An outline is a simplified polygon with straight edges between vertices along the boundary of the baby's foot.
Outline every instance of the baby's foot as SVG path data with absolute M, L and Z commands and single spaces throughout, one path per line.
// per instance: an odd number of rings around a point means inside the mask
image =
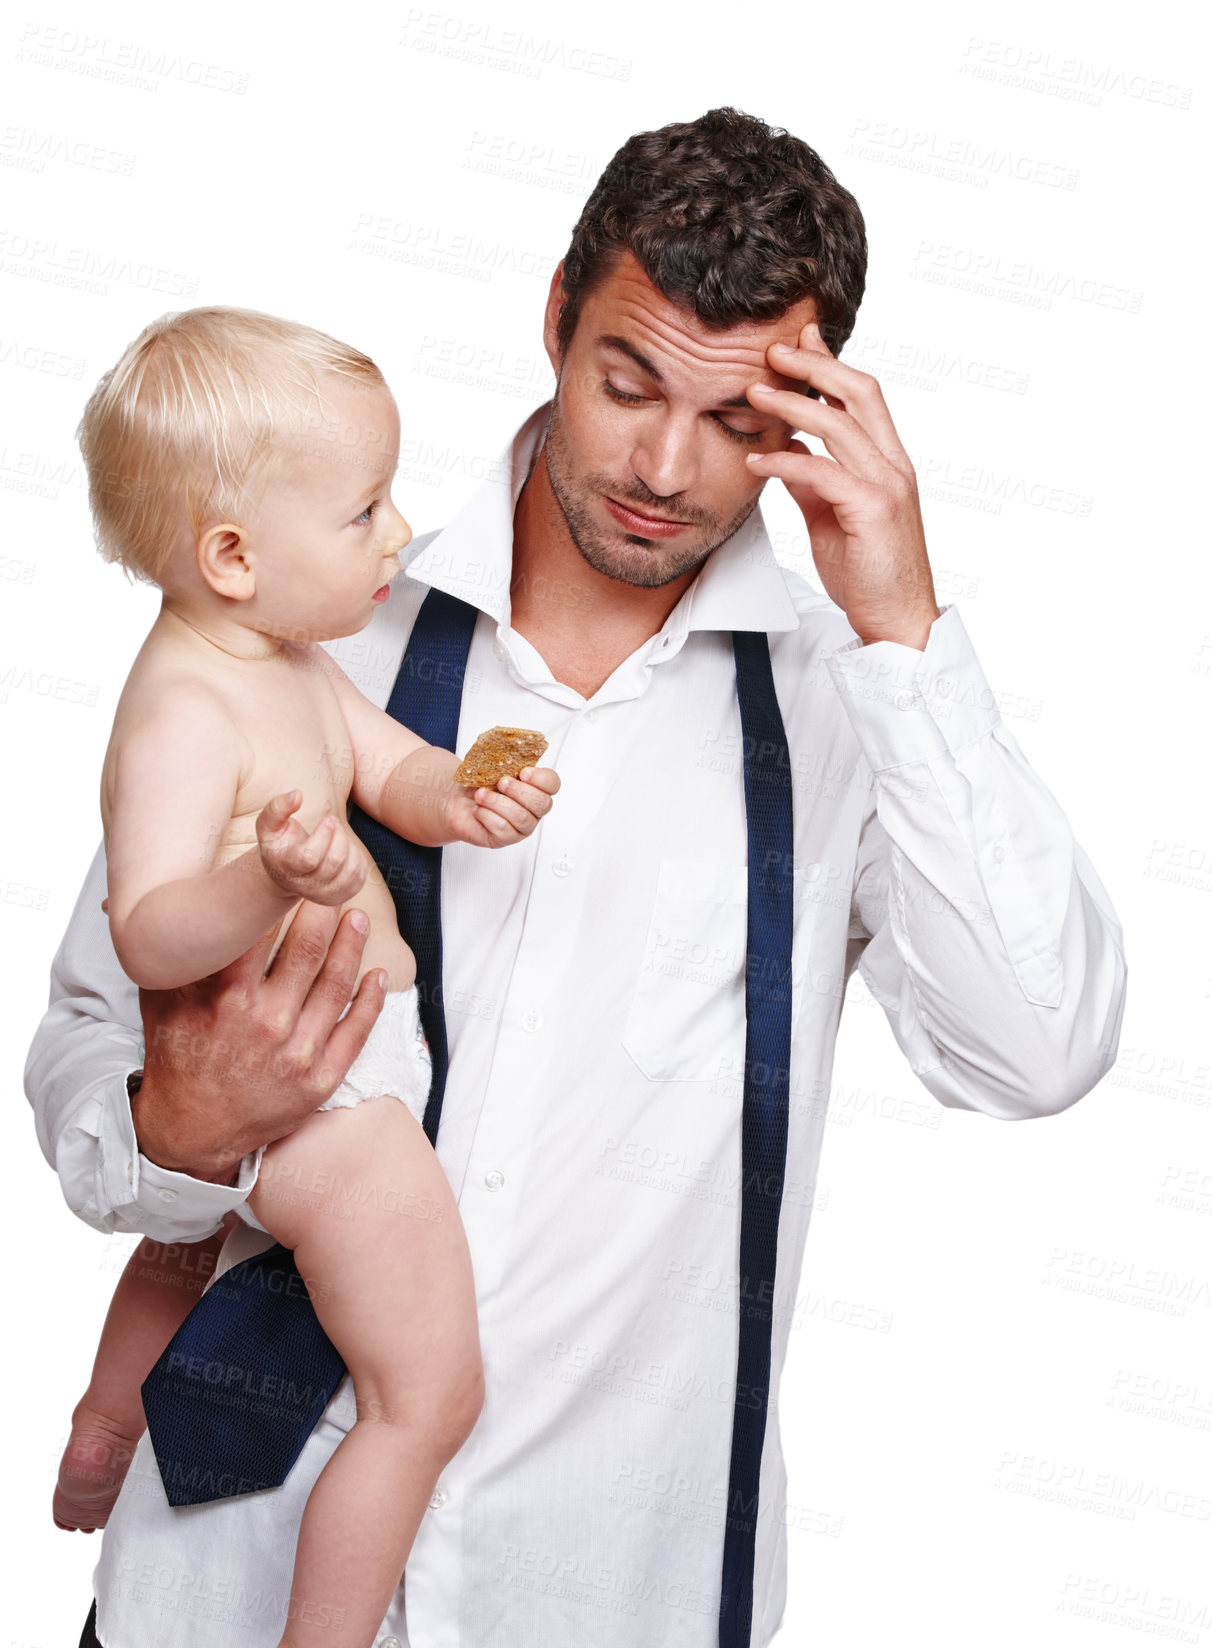
M 53 1520 L 60 1529 L 90 1532 L 105 1526 L 130 1464 L 138 1437 L 126 1434 L 110 1419 L 80 1403 L 73 1414 L 71 1434 L 60 1463 L 57 1486 L 53 1498 Z

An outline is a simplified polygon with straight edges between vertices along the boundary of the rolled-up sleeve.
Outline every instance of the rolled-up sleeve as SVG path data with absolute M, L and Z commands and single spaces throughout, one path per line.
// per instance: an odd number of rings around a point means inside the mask
M 918 1077 L 943 1104 L 1012 1119 L 1055 1113 L 1078 1101 L 1111 1068 L 1118 1048 L 1126 975 L 1121 929 L 1112 904 L 1055 798 L 1034 772 L 1004 721 L 955 606 L 946 606 L 933 624 L 924 651 L 889 642 L 845 644 L 825 659 L 871 774 L 873 802 L 862 831 L 854 881 L 848 967 L 858 966 Z
M 243 1158 L 233 1185 L 218 1185 L 158 1166 L 139 1152 L 130 1108 L 128 1077 L 142 1068 L 143 1050 L 138 992 L 118 963 L 101 903 L 107 892 L 104 845 L 94 858 L 51 969 L 49 1006 L 33 1039 L 25 1067 L 25 1091 L 34 1111 L 40 1147 L 57 1172 L 68 1207 L 87 1223 L 102 1232 L 139 1232 L 168 1243 L 197 1241 L 217 1231 L 225 1214 L 244 1200 L 255 1182 L 261 1151 Z

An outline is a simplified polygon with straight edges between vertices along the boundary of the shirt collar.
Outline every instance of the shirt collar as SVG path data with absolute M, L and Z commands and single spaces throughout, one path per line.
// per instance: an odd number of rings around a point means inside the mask
M 509 628 L 514 510 L 541 444 L 550 411 L 550 401 L 529 415 L 479 488 L 455 516 L 406 566 L 408 577 L 461 598 L 493 618 L 501 628 Z M 713 553 L 668 618 L 665 629 L 682 639 L 693 630 L 756 630 L 766 632 L 795 630 L 800 622 L 785 579 L 776 559 L 759 507 L 735 534 Z

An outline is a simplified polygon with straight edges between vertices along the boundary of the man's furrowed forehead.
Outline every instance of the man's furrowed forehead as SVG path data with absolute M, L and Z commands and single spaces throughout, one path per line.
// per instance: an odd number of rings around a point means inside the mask
M 653 285 L 632 253 L 625 250 L 606 279 L 585 297 L 577 327 L 578 335 L 583 329 L 592 342 L 609 337 L 623 338 L 660 370 L 669 370 L 681 376 L 709 377 L 722 383 L 729 376 L 745 375 L 748 382 L 758 373 L 774 379 L 766 359 L 766 349 L 779 340 L 794 345 L 803 326 L 816 319 L 815 301 L 807 297 L 773 320 L 744 322 L 725 330 L 710 329 L 691 311 L 674 304 Z

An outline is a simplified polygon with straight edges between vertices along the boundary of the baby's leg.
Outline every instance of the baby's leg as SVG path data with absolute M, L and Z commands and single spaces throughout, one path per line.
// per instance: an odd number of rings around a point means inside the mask
M 164 1245 L 144 1238 L 133 1252 L 119 1280 L 106 1317 L 87 1390 L 73 1412 L 71 1433 L 61 1461 L 53 1501 L 53 1519 L 60 1528 L 90 1532 L 105 1526 L 146 1423 L 139 1390 L 150 1369 L 205 1288 L 234 1214 L 228 1216 L 219 1232 L 200 1243 Z
M 367 1648 L 386 1613 L 438 1475 L 466 1439 L 480 1411 L 483 1389 L 473 1276 L 466 1239 L 451 1188 L 417 1120 L 400 1100 L 387 1096 L 317 1114 L 266 1151 L 249 1204 L 260 1222 L 293 1252 L 322 1324 L 345 1361 L 353 1380 L 357 1417 L 308 1495 L 298 1540 L 289 1619 L 281 1648 Z

